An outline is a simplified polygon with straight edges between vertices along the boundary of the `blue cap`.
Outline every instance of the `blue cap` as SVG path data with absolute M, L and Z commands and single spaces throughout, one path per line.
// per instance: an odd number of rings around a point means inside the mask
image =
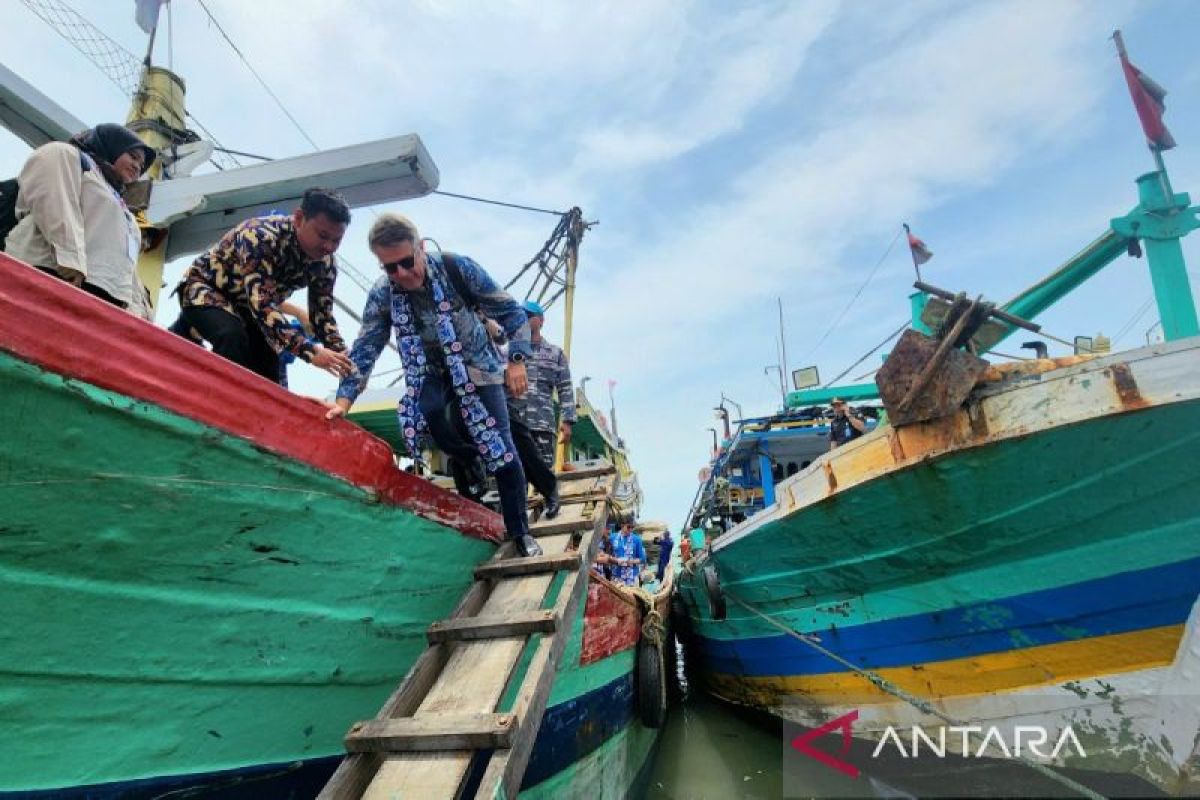
M 529 316 L 544 316 L 545 312 L 542 306 L 538 303 L 531 300 L 524 301 L 523 307 L 528 317 Z

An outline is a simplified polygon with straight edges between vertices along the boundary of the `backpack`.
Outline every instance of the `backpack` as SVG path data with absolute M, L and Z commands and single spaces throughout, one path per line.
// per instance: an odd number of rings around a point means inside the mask
M 19 184 L 17 178 L 0 181 L 0 251 L 4 250 L 6 238 L 18 222 L 16 215 L 16 204 L 19 191 Z M 84 153 L 80 151 L 81 172 L 87 172 L 91 170 L 92 166 L 90 161 Z
M 18 222 L 15 211 L 17 195 L 19 190 L 19 185 L 16 178 L 0 181 L 0 252 L 4 249 L 5 240 L 10 231 L 15 227 Z
M 477 297 L 470 289 L 463 275 L 455 254 L 443 251 L 442 256 L 443 263 L 447 275 L 456 292 L 467 306 L 477 314 L 480 306 Z

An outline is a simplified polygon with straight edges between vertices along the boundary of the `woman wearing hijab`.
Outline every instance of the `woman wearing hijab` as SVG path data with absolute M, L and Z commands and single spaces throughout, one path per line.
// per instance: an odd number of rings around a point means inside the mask
M 77 286 L 100 299 L 145 317 L 148 313 L 145 290 L 135 272 L 142 241 L 136 221 L 120 196 L 125 187 L 136 181 L 153 162 L 157 153 L 124 126 L 107 122 L 74 136 L 69 143 L 53 142 L 34 150 L 18 177 L 19 189 L 16 201 L 17 224 L 6 238 L 5 249 L 9 255 Z

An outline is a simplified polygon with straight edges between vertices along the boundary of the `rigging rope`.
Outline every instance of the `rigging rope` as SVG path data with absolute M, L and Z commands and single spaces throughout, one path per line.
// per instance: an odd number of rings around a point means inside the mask
M 801 358 L 800 363 L 804 363 L 814 353 L 818 351 L 820 347 L 841 321 L 865 290 L 880 267 L 891 253 L 900 237 L 900 232 L 897 232 L 862 284 L 849 301 L 812 348 Z
M 140 60 L 84 17 L 61 0 L 20 0 L 26 7 L 87 58 L 128 97 L 135 96 L 139 87 L 142 64 Z M 211 162 L 218 170 L 240 165 L 236 158 L 226 154 L 218 139 L 192 114 L 187 113 L 187 117 L 191 119 L 216 146 L 221 155 L 212 157 Z
M 132 97 L 136 92 L 140 80 L 141 62 L 124 48 L 97 28 L 75 10 L 60 0 L 21 0 L 23 4 L 84 55 L 99 69 L 128 97 Z
M 821 388 L 828 388 L 842 378 L 869 357 L 903 332 L 910 324 L 910 320 L 905 320 L 899 328 L 898 328 L 886 338 L 853 363 L 837 376 L 824 384 Z
M 238 57 L 293 125 L 315 150 L 320 149 L 291 113 L 287 109 L 279 98 L 249 62 L 247 58 L 232 40 L 210 11 L 204 0 L 198 0 L 199 4 L 211 23 L 218 31 Z
M 767 615 L 728 591 L 724 590 L 725 596 L 778 630 L 814 649 L 872 684 L 882 691 L 895 697 L 924 713 L 933 716 L 954 727 L 971 728 L 981 728 L 982 726 L 970 724 L 966 721 L 956 719 L 940 711 L 929 701 L 909 693 L 875 672 L 861 667 L 822 645 L 818 637 L 801 633 Z M 1038 773 L 1083 796 L 1095 800 L 1104 800 L 1103 796 L 1044 765 L 1019 754 L 1015 758 Z
M 461 199 L 534 212 L 549 214 L 557 216 L 563 216 L 570 212 L 557 211 L 490 199 L 438 190 L 435 190 L 430 193 Z
M 1155 301 L 1153 295 L 1138 309 L 1112 339 L 1112 344 L 1115 345 L 1121 341 L 1132 329 L 1151 307 Z

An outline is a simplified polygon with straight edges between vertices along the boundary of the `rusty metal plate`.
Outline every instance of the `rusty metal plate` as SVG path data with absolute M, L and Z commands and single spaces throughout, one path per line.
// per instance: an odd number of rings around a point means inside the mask
M 910 329 L 904 333 L 876 376 L 876 383 L 892 424 L 898 426 L 939 418 L 953 413 L 960 408 L 986 368 L 986 361 L 963 350 L 950 350 L 937 368 L 925 389 L 903 410 L 900 405 L 938 348 L 939 340 Z

